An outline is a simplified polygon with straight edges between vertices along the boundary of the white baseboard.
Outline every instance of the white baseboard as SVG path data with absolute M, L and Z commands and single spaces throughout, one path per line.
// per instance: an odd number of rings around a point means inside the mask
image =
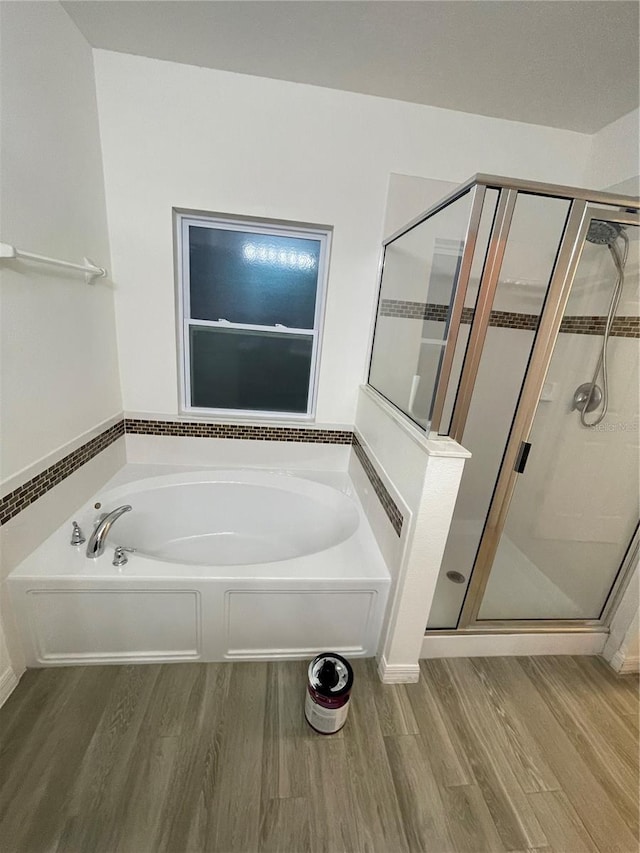
M 540 633 L 437 635 L 426 635 L 423 640 L 420 657 L 426 658 L 525 655 L 597 655 L 601 653 L 608 637 L 607 633 L 574 632 L 570 633 Z
M 621 674 L 636 673 L 640 672 L 640 657 L 634 656 L 625 656 L 621 650 L 618 650 L 609 662 L 609 665 L 617 672 Z
M 419 664 L 410 664 L 404 665 L 392 664 L 388 664 L 383 654 L 378 661 L 377 670 L 381 681 L 386 684 L 409 683 L 414 683 L 418 682 L 420 674 Z
M 5 703 L 19 682 L 19 677 L 11 667 L 8 667 L 0 676 L 0 708 Z

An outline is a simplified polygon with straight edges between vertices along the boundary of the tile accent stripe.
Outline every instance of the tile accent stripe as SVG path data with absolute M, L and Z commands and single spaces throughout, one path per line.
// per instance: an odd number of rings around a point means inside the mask
M 44 471 L 34 477 L 5 496 L 0 501 L 0 525 L 4 524 L 101 452 L 124 434 L 124 421 L 121 420 L 55 463 Z
M 132 419 L 120 421 L 0 499 L 0 526 L 7 522 L 123 435 L 136 434 L 246 439 L 267 441 L 271 440 L 348 445 L 352 442 L 352 430 L 327 430 L 308 428 L 282 427 Z
M 400 537 L 403 523 L 403 516 L 377 472 L 366 451 L 362 441 L 354 432 L 352 443 L 353 448 L 375 492 L 397 535 Z
M 527 314 L 519 312 L 511 312 L 492 310 L 490 316 L 489 325 L 494 327 L 507 328 L 536 331 L 541 316 L 537 314 Z
M 126 418 L 125 423 L 126 434 L 166 435 L 171 436 L 254 440 L 265 441 L 282 441 L 302 443 L 322 443 L 348 445 L 352 443 L 352 430 L 329 430 L 323 429 L 210 423 L 132 419 Z
M 580 334 L 603 335 L 606 323 L 606 316 L 565 316 L 561 322 L 560 332 Z M 610 334 L 617 337 L 640 338 L 640 316 L 616 316 L 613 321 Z
M 379 312 L 380 316 L 387 316 L 414 319 L 439 321 L 446 322 L 449 311 L 449 306 L 440 304 L 388 299 L 381 299 Z
M 446 322 L 449 312 L 449 306 L 432 303 L 424 303 L 400 300 L 382 299 L 380 307 L 379 315 L 409 319 L 429 320 L 439 322 Z M 538 328 L 539 314 L 531 314 L 495 310 L 491 312 L 489 325 L 495 327 L 520 329 L 534 331 Z M 560 333 L 603 335 L 606 322 L 606 316 L 564 316 L 560 329 Z M 611 331 L 611 336 L 635 338 L 640 338 L 640 316 L 619 316 L 614 319 Z M 471 307 L 463 308 L 461 323 L 470 324 L 475 313 Z

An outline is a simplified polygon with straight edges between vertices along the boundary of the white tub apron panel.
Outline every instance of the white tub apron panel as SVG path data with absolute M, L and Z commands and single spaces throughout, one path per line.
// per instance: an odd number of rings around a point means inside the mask
M 340 592 L 307 590 L 295 592 L 233 591 L 228 593 L 226 599 L 226 649 L 228 657 L 253 657 L 260 656 L 275 657 L 303 651 L 310 655 L 317 649 L 328 649 L 350 655 L 362 655 L 369 645 L 370 624 L 375 613 L 376 591 L 354 591 L 345 590 Z M 300 647 L 301 640 L 306 646 Z
M 29 592 L 27 598 L 38 663 L 78 663 L 87 658 L 92 660 L 125 661 L 143 658 L 147 660 L 172 658 L 181 660 L 198 659 L 201 654 L 199 623 L 200 605 L 198 592 L 123 590 L 91 590 L 43 591 Z

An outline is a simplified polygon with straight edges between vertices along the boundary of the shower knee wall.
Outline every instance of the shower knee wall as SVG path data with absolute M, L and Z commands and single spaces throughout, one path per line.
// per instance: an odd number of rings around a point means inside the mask
M 419 675 L 419 660 L 426 618 L 433 596 L 465 461 L 471 454 L 451 439 L 429 440 L 421 430 L 412 424 L 371 387 L 362 385 L 359 394 L 355 433 L 363 449 L 362 454 L 352 454 L 350 466 L 353 480 L 381 549 L 385 555 L 391 576 L 390 605 L 383 628 L 378 657 L 378 669 L 381 679 L 386 683 L 418 681 Z M 402 514 L 402 525 L 399 533 L 385 514 L 379 510 L 379 500 L 374 496 L 376 475 Z
M 465 464 L 471 454 L 451 439 L 429 440 L 369 386 L 360 388 L 355 430 L 366 452 L 366 460 L 352 451 L 349 471 L 391 574 L 390 605 L 387 611 L 377 658 L 379 675 L 385 683 L 413 682 L 419 679 L 419 658 L 554 654 L 576 654 L 595 655 L 603 652 L 608 635 L 606 631 L 591 633 L 494 633 L 482 635 L 438 635 L 425 630 Z M 374 468 L 403 516 L 401 534 L 396 533 L 376 494 L 365 467 Z M 623 613 L 621 619 L 625 630 L 631 617 Z

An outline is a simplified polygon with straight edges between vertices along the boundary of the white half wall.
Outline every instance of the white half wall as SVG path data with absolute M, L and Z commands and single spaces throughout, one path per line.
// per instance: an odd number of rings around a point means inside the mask
M 389 175 L 394 172 L 459 183 L 478 170 L 565 183 L 582 183 L 591 139 L 581 134 L 416 105 L 391 100 L 98 50 L 95 54 L 98 97 L 116 297 L 117 322 L 125 410 L 178 413 L 172 223 L 171 207 L 178 207 L 332 225 L 334 229 L 316 419 L 325 423 L 354 423 L 357 387 L 364 377 L 369 333 L 376 298 L 377 270 Z
M 418 681 L 419 675 L 419 660 L 427 618 L 433 597 L 465 461 L 471 455 L 455 442 L 447 438 L 431 440 L 372 389 L 364 385 L 360 390 L 356 420 L 356 429 L 366 445 L 370 461 L 385 484 L 390 484 L 392 497 L 401 499 L 400 509 L 407 512 L 404 519 L 401 543 L 396 552 L 383 548 L 392 576 L 389 608 L 378 655 L 378 669 L 381 679 L 386 683 Z M 383 514 L 375 511 L 375 503 L 371 506 L 363 502 L 369 521 L 381 546 L 387 536 Z

